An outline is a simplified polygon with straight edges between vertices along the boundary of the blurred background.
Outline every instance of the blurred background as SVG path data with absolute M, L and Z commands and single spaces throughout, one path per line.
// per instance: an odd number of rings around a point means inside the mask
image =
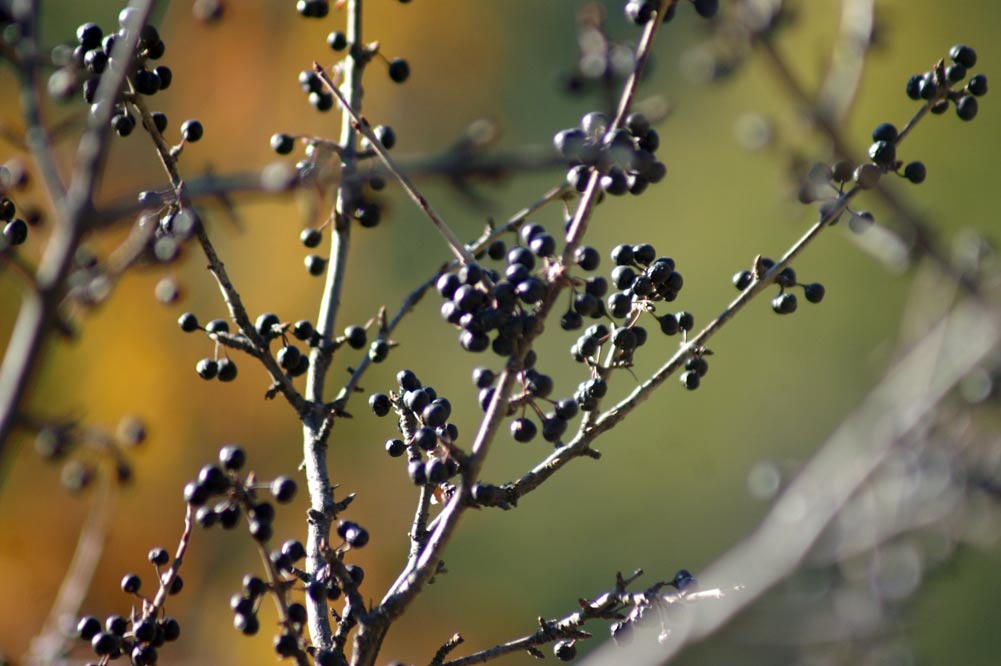
M 761 298 L 712 341 L 711 373 L 694 393 L 671 380 L 630 419 L 597 442 L 603 459 L 576 461 L 512 511 L 471 511 L 445 555 L 447 569 L 389 634 L 380 662 L 424 663 L 457 630 L 467 639 L 456 656 L 533 632 L 537 616 L 560 617 L 576 609 L 578 600 L 612 588 L 616 571 L 646 570 L 640 584 L 671 578 L 680 567 L 697 572 L 758 524 L 774 494 L 890 366 L 917 270 L 893 256 L 875 257 L 841 224 L 795 263 L 801 280 L 825 283 L 826 301 L 779 319 Z M 31 414 L 114 429 L 123 416 L 136 415 L 147 423 L 148 441 L 129 455 L 135 466 L 132 484 L 116 489 L 106 550 L 82 611 L 97 615 L 129 611 L 117 581 L 130 570 L 154 580 L 145 556 L 153 545 L 175 549 L 185 511 L 180 489 L 227 442 L 242 444 L 259 476 L 300 475 L 300 428 L 284 400 L 264 401 L 268 378 L 251 360 L 231 353 L 241 372 L 232 384 L 200 380 L 194 364 L 214 351 L 207 337 L 181 333 L 175 319 L 189 309 L 204 322 L 227 314 L 197 246 L 172 265 L 129 274 L 106 303 L 81 319 L 79 340 L 51 344 L 27 400 Z M 797 182 L 812 161 L 831 159 L 830 141 L 812 128 L 769 59 L 753 48 L 721 72 L 712 68 L 713 28 L 684 3 L 661 33 L 638 100 L 670 106 L 658 129 L 669 176 L 641 197 L 608 200 L 596 210 L 588 240 L 605 256 L 619 242 L 649 242 L 676 260 L 686 285 L 677 303 L 704 325 L 737 295 L 729 278 L 759 254 L 777 257 L 815 220 L 816 208 L 796 201 Z M 384 55 L 408 59 L 413 73 L 405 85 L 393 84 L 378 59 L 366 71 L 364 110 L 369 119 L 395 128 L 399 158 L 441 153 L 477 119 L 489 119 L 501 133 L 491 150 L 549 149 L 552 135 L 608 101 L 599 89 L 569 94 L 566 83 L 579 58 L 575 18 L 584 0 L 478 2 L 369 0 L 365 8 L 365 40 L 378 40 Z M 339 113 L 312 110 L 297 83 L 298 71 L 337 60 L 324 42 L 328 31 L 345 29 L 342 11 L 318 21 L 299 18 L 289 1 L 239 0 L 216 25 L 194 19 L 191 2 L 164 3 L 156 18 L 175 80 L 151 105 L 169 116 L 166 139 L 177 142 L 182 120 L 199 118 L 206 136 L 185 150 L 179 166 L 185 178 L 245 171 L 275 161 L 268 137 L 279 131 L 338 138 Z M 766 632 L 769 604 L 682 658 L 681 663 L 995 663 L 1001 647 L 994 611 L 1001 588 L 996 507 L 988 500 L 934 528 L 935 555 L 916 546 L 918 581 L 903 594 L 880 600 L 876 630 L 848 653 L 833 642 L 804 646 L 795 632 Z M 96 489 L 71 494 L 60 486 L 60 468 L 41 461 L 27 432 L 18 434 L 0 472 L 0 652 L 22 656 L 47 615 Z M 876 123 L 904 124 L 918 106 L 904 95 L 904 84 L 963 41 L 978 49 L 977 70 L 1001 79 L 996 38 L 1001 6 L 988 2 L 878 1 L 876 38 L 842 135 L 855 153 L 864 154 Z M 974 231 L 996 241 L 998 220 L 986 192 L 997 186 L 993 151 L 1001 144 L 1001 111 L 990 93 L 971 124 L 950 113 L 924 121 L 901 149 L 903 158 L 927 163 L 926 183 L 892 182 L 893 189 L 930 221 L 947 255 Z M 299 235 L 313 202 L 303 194 L 236 198 L 235 218 L 212 201 L 201 208 L 214 242 L 252 316 L 273 310 L 285 321 L 314 319 L 323 281 L 305 273 Z M 346 517 L 367 526 L 373 542 L 348 558 L 365 569 L 364 595 L 378 601 L 405 560 L 416 493 L 400 461 L 382 450 L 396 426 L 373 416 L 359 394 L 331 437 L 330 471 L 340 493 L 359 493 Z M 162 651 L 163 663 L 273 663 L 270 608 L 262 612 L 262 635 L 248 640 L 233 629 L 228 600 L 245 572 L 259 573 L 260 563 L 244 532 L 196 531 L 183 570 L 185 590 L 166 607 L 181 622 L 182 640 Z M 451 254 L 408 199 L 392 184 L 383 196 L 385 219 L 377 229 L 354 229 L 339 327 L 367 322 L 383 304 L 391 310 Z M 367 392 L 395 389 L 395 371 L 408 367 L 452 401 L 461 444 L 468 443 L 481 414 L 469 376 L 475 365 L 499 366 L 496 356 L 463 353 L 431 294 L 392 336 L 401 344 L 362 381 Z M 463 239 L 478 236 L 488 219 L 504 220 L 563 180 L 560 167 L 475 184 L 476 201 L 439 179 L 420 180 L 423 192 Z M 841 2 L 794 2 L 790 24 L 775 34 L 774 49 L 807 91 L 816 90 L 838 36 Z M 98 201 L 116 202 L 169 184 L 142 130 L 114 142 Z M 119 2 L 41 2 L 44 42 L 69 44 L 82 21 L 115 26 Z M 540 369 L 556 377 L 556 394 L 569 397 L 585 374 L 566 352 L 576 336 L 553 325 L 538 345 Z M 494 484 L 516 478 L 550 452 L 544 441 L 518 444 L 502 432 L 483 475 Z M 19 305 L 20 276 L 0 271 L 0 338 L 7 340 Z M 633 371 L 642 380 L 676 350 L 677 338 L 652 337 Z M 275 539 L 304 538 L 305 497 L 279 511 Z M 640 34 L 622 15 L 621 2 L 605 1 L 610 37 L 631 44 Z M 0 111 L 4 125 L 18 129 L 15 75 L 8 66 L 0 74 L 8 102 Z M 174 306 L 157 303 L 153 288 L 164 276 L 176 279 L 184 294 Z M 339 387 L 360 357 L 346 349 L 335 357 L 330 390 Z M 562 225 L 562 207 L 550 206 L 531 219 L 556 232 Z M 93 250 L 102 257 L 124 239 L 125 229 L 93 240 Z M 53 119 L 71 118 L 85 107 L 78 101 L 45 110 Z M 612 397 L 626 395 L 636 383 L 622 372 L 611 386 Z M 38 180 L 19 200 L 49 206 Z M 29 258 L 41 253 L 45 223 L 23 248 Z M 75 147 L 72 132 L 58 147 L 66 173 Z M 876 196 L 862 194 L 857 205 L 888 216 Z M 5 143 L 2 159 L 26 157 Z M 500 663 L 533 663 L 520 654 Z

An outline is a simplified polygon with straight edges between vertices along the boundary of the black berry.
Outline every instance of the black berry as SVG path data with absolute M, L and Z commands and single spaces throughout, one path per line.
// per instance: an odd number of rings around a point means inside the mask
M 202 137 L 204 132 L 204 128 L 200 121 L 191 119 L 184 122 L 181 126 L 180 130 L 184 140 L 191 143 L 199 141 Z

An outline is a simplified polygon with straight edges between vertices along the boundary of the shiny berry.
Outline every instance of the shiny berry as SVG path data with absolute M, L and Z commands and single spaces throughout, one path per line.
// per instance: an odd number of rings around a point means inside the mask
M 184 122 L 181 126 L 180 130 L 184 140 L 191 143 L 199 141 L 202 137 L 204 132 L 204 128 L 200 121 L 191 119 Z
M 278 154 L 283 155 L 290 154 L 293 150 L 295 145 L 295 141 L 293 137 L 287 134 L 281 133 L 277 133 L 271 136 L 270 143 L 271 149 Z

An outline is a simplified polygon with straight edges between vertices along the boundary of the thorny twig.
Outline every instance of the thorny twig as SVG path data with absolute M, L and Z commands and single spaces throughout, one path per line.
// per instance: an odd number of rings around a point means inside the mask
M 731 590 L 715 589 L 692 592 L 660 592 L 668 583 L 656 583 L 642 592 L 630 593 L 624 588 L 642 572 L 625 579 L 619 576 L 616 588 L 589 600 L 579 598 L 578 603 L 581 609 L 556 620 L 539 619 L 540 630 L 522 637 L 466 656 L 446 661 L 433 658 L 428 666 L 467 666 L 486 662 L 508 654 L 527 651 L 536 656 L 533 649 L 561 640 L 589 639 L 592 635 L 581 628 L 591 620 L 623 620 L 627 618 L 626 611 L 630 611 L 634 616 L 641 616 L 646 609 L 661 610 L 680 605 L 687 606 L 721 599 L 743 588 L 738 587 Z

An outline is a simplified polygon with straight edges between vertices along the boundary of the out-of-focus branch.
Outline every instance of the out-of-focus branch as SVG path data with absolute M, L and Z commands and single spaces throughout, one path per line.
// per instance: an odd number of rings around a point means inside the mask
M 77 616 L 89 589 L 104 549 L 114 497 L 114 483 L 109 475 L 100 475 L 99 487 L 93 498 L 89 513 L 81 528 L 75 551 L 44 626 L 32 640 L 30 654 L 25 657 L 26 663 L 36 666 L 53 666 L 69 651 L 73 638 L 64 631 L 63 625 L 65 618 Z
M 70 187 L 64 198 L 53 193 L 52 198 L 58 202 L 56 223 L 42 256 L 35 278 L 37 289 L 27 290 L 0 368 L 0 459 L 9 440 L 26 387 L 37 362 L 63 294 L 73 258 L 93 213 L 93 195 L 104 166 L 114 102 L 125 82 L 139 38 L 139 33 L 154 5 L 153 0 L 136 0 L 131 4 L 138 9 L 132 14 L 124 36 L 116 42 L 109 68 L 102 78 L 96 93 L 97 109 L 89 118 L 87 128 L 79 143 Z M 31 2 L 24 5 L 28 10 L 34 10 Z
M 855 100 L 864 69 L 866 55 L 873 38 L 875 27 L 875 0 L 841 0 L 841 19 L 839 33 L 826 74 L 817 94 L 817 111 L 828 117 L 835 126 L 840 125 L 845 119 Z
M 739 582 L 747 586 L 747 594 L 727 597 L 716 604 L 694 607 L 674 619 L 670 641 L 665 645 L 638 641 L 625 649 L 605 645 L 584 662 L 590 666 L 627 663 L 637 666 L 652 666 L 665 663 L 682 650 L 714 632 L 796 568 L 828 524 L 899 442 L 979 362 L 997 349 L 1001 336 L 997 313 L 970 299 L 961 303 L 901 359 L 833 434 L 782 495 L 754 533 L 726 553 L 700 575 L 701 582 L 711 585 L 728 585 Z
M 454 184 L 467 183 L 475 179 L 499 179 L 515 173 L 522 174 L 544 171 L 556 171 L 565 166 L 562 158 L 557 157 L 550 146 L 528 145 L 519 148 L 498 152 L 483 153 L 469 148 L 447 150 L 443 153 L 427 156 L 404 157 L 399 160 L 400 169 L 412 179 L 445 178 Z M 223 174 L 207 174 L 185 180 L 185 192 L 190 200 L 215 199 L 222 195 L 275 195 L 274 187 L 263 179 L 260 171 Z M 138 214 L 143 209 L 134 197 L 124 197 L 102 206 L 96 215 L 98 226 L 108 226 Z M 383 168 L 374 168 L 374 173 L 385 176 L 392 175 Z
M 38 34 L 39 0 L 16 0 L 12 4 L 12 13 L 18 22 L 21 33 L 20 43 L 12 57 L 20 79 L 20 94 L 22 114 L 26 124 L 23 140 L 39 168 L 48 196 L 55 207 L 61 205 L 67 191 L 56 162 L 49 131 L 42 120 L 41 109 L 41 87 L 38 77 L 40 66 L 41 45 Z

